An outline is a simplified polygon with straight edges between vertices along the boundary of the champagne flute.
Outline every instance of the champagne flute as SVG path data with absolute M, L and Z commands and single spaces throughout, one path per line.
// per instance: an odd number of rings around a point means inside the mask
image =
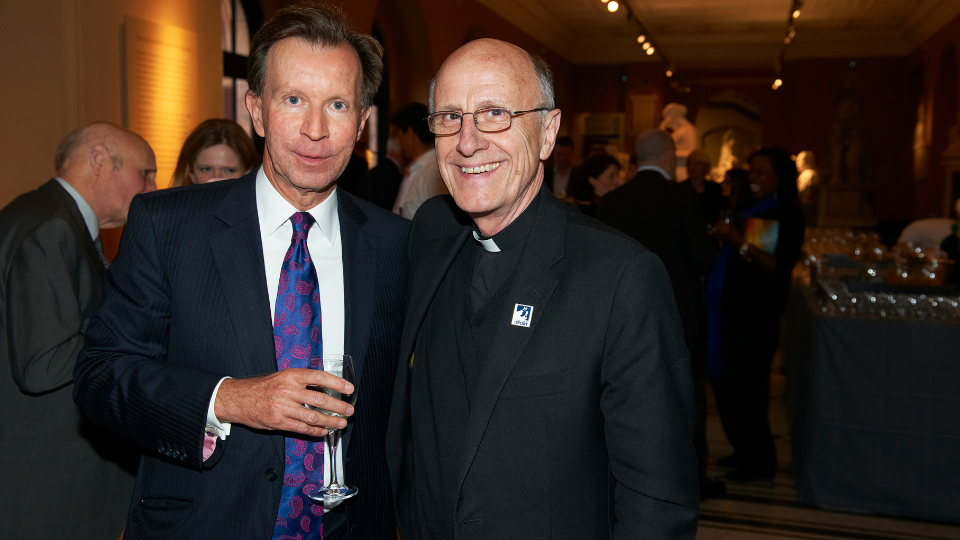
M 308 368 L 322 370 L 345 380 L 354 385 L 354 390 L 352 394 L 345 394 L 333 389 L 322 387 L 316 387 L 315 389 L 350 405 L 355 405 L 358 391 L 354 367 L 351 356 L 347 355 L 325 355 L 313 358 L 308 363 Z M 356 487 L 338 483 L 338 462 L 337 449 L 341 436 L 341 429 L 328 428 L 326 439 L 327 446 L 330 453 L 331 470 L 330 481 L 326 486 L 317 488 L 307 495 L 311 499 L 318 502 L 329 502 L 342 500 L 355 496 L 358 491 Z M 308 405 L 308 408 L 333 417 L 344 417 L 339 413 Z

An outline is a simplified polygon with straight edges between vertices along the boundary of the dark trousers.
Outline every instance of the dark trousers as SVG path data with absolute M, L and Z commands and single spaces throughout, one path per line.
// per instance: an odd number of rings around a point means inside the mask
M 771 429 L 768 417 L 770 372 L 773 358 L 776 351 L 776 343 L 759 343 L 755 337 L 741 336 L 742 340 L 730 335 L 723 343 L 722 370 L 720 379 L 714 386 L 719 415 L 726 436 L 734 450 L 740 469 L 759 476 L 772 476 L 776 469 L 776 453 Z

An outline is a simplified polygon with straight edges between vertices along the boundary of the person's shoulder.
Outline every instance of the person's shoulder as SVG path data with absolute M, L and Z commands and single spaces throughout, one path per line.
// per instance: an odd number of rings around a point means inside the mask
M 370 202 L 345 192 L 341 192 L 337 194 L 341 205 L 348 208 L 352 205 L 363 213 L 368 220 L 376 226 L 388 230 L 404 234 L 408 231 L 410 224 L 409 220 L 382 208 Z
M 568 244 L 573 243 L 577 244 L 576 252 L 589 251 L 592 256 L 600 255 L 604 257 L 629 257 L 638 252 L 650 251 L 633 238 L 608 225 L 596 219 L 571 209 L 568 213 L 566 234 Z

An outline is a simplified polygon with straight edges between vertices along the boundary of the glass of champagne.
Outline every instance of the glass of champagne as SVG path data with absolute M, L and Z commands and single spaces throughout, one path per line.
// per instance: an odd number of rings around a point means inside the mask
M 312 388 L 353 406 L 356 402 L 358 391 L 356 376 L 351 356 L 347 355 L 325 355 L 321 357 L 316 357 L 309 360 L 308 365 L 310 369 L 322 370 L 345 380 L 354 385 L 354 390 L 352 394 L 345 394 L 333 389 L 322 387 Z M 327 448 L 330 454 L 331 469 L 330 474 L 330 481 L 326 486 L 317 488 L 312 492 L 308 494 L 309 499 L 319 502 L 331 502 L 345 499 L 355 496 L 358 491 L 356 487 L 338 483 L 338 461 L 337 450 L 341 435 L 341 430 L 329 428 L 326 437 Z M 333 417 L 344 417 L 341 414 L 316 407 L 307 405 L 308 408 Z

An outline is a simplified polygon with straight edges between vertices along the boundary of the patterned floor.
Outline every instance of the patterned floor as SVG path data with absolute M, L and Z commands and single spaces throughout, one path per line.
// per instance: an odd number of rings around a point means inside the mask
M 789 474 L 790 446 L 782 395 L 783 381 L 778 375 L 772 379 L 771 420 L 777 444 L 779 467 L 772 488 L 727 484 L 728 494 L 726 498 L 708 500 L 702 503 L 699 530 L 696 540 L 735 540 L 790 539 L 824 540 L 837 539 L 880 540 L 960 540 L 960 526 L 837 512 L 817 509 L 798 501 L 792 478 Z M 710 477 L 721 477 L 724 471 L 715 465 L 717 459 L 733 453 L 724 437 L 712 398 L 708 418 L 708 439 L 710 447 Z

